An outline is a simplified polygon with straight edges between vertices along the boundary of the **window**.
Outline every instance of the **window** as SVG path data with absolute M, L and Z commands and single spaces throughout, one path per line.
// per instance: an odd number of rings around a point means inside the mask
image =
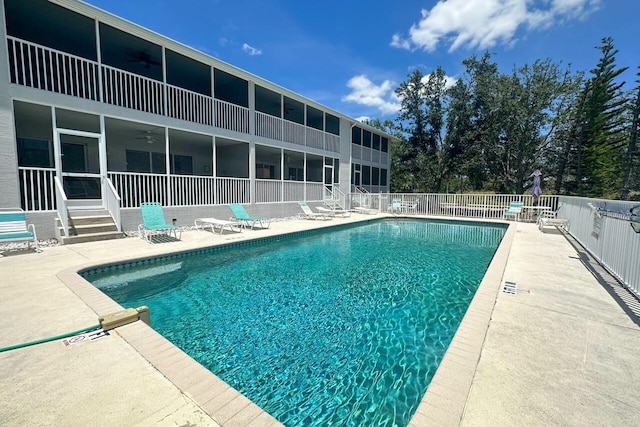
M 126 154 L 127 172 L 134 172 L 145 173 L 166 174 L 166 158 L 164 153 L 156 152 L 147 152 L 135 150 L 126 150 Z M 193 174 L 192 163 L 192 158 L 189 156 L 176 156 L 172 155 L 172 168 L 179 174 Z M 176 166 L 176 157 L 179 158 Z
M 50 141 L 33 139 L 18 138 L 17 140 L 18 162 L 19 166 L 30 167 L 43 167 L 48 168 L 53 167 L 53 160 L 50 148 L 51 144 Z
M 289 167 L 288 170 L 288 180 L 295 181 L 304 181 L 304 169 L 302 168 Z
M 366 147 L 371 147 L 371 132 L 366 130 L 363 130 L 363 146 Z
M 172 169 L 171 173 L 178 175 L 193 175 L 193 164 L 192 157 L 190 156 L 176 155 L 172 154 L 171 157 L 172 161 L 171 163 Z
M 372 185 L 377 186 L 378 186 L 380 181 L 379 182 L 380 174 L 380 169 L 376 167 L 373 167 L 372 170 Z
M 224 101 L 247 108 L 248 108 L 248 83 L 247 81 L 225 72 L 218 69 L 214 69 L 214 94 L 215 98 Z
M 380 169 L 380 185 L 383 186 L 387 186 L 387 169 Z
M 361 145 L 362 143 L 362 129 L 356 126 L 352 127 L 352 143 L 354 144 Z
M 260 164 L 256 164 L 256 178 L 259 179 L 275 179 L 275 165 Z
M 335 135 L 340 135 L 340 122 L 339 118 L 334 116 L 327 113 L 326 115 L 325 113 L 325 122 L 326 120 L 325 128 L 326 132 L 331 133 Z
M 378 150 L 380 150 L 380 135 L 376 134 L 373 134 L 373 149 Z
M 370 174 L 370 166 L 364 166 L 363 164 L 362 169 L 362 185 L 371 185 Z
M 285 95 L 284 100 L 284 119 L 296 123 L 304 125 L 304 105 L 303 103 L 287 97 Z
M 276 117 L 281 117 L 281 98 L 280 94 L 257 85 L 255 87 L 255 110 Z
M 323 130 L 323 112 L 313 107 L 307 106 L 307 126 L 313 128 L 320 130 Z
M 133 150 L 126 150 L 126 156 L 127 172 L 132 172 L 151 173 L 150 152 L 145 152 Z
M 388 138 L 382 137 L 381 144 L 381 151 L 384 152 L 388 152 Z

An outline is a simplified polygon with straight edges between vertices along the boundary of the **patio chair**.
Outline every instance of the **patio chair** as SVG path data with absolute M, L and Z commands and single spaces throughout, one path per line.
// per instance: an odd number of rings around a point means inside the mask
M 399 213 L 401 211 L 402 201 L 398 199 L 394 199 L 388 207 L 388 210 L 393 214 Z
M 306 202 L 299 202 L 298 204 L 302 210 L 301 217 L 307 219 L 320 219 L 327 220 L 331 219 L 331 217 L 324 213 L 320 212 L 313 212 L 311 208 L 308 206 Z
M 250 224 L 252 231 L 254 228 L 256 223 L 260 223 L 260 227 L 269 229 L 271 219 L 264 217 L 254 217 L 248 214 L 244 207 L 240 204 L 230 204 L 229 206 L 234 216 L 234 220 L 241 222 L 246 229 Z M 267 226 L 265 227 L 264 224 L 266 222 Z
M 335 208 L 329 208 L 322 206 L 318 206 L 317 210 L 322 213 L 330 216 L 333 217 L 341 216 L 342 217 L 347 217 L 351 215 L 351 211 L 343 209 Z
M 503 219 L 513 218 L 516 222 L 520 219 L 520 215 L 522 211 L 523 206 L 523 202 L 511 202 L 509 208 L 503 212 Z
M 569 220 L 565 219 L 558 218 L 557 216 L 559 208 L 555 211 L 549 210 L 543 210 L 539 215 L 537 219 L 537 225 L 540 231 L 544 232 L 544 226 L 550 226 L 554 227 L 560 231 L 567 231 L 569 227 Z
M 169 236 L 173 233 L 176 240 L 181 240 L 181 230 L 179 227 L 166 223 L 162 206 L 160 203 L 150 202 L 141 204 L 141 210 L 143 223 L 138 226 L 138 230 L 141 238 L 145 239 L 147 242 L 152 243 L 152 236 L 162 234 Z M 180 232 L 180 237 L 178 237 L 178 232 Z

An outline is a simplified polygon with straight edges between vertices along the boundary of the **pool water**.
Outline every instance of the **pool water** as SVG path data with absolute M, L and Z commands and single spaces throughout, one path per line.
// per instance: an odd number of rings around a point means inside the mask
M 156 262 L 145 261 L 129 267 L 94 269 L 82 275 L 124 307 L 149 306 L 154 328 L 204 366 L 287 426 L 406 426 L 411 419 L 467 309 L 506 229 L 501 225 L 400 219 L 378 221 L 321 232 L 309 233 L 238 246 L 167 257 Z

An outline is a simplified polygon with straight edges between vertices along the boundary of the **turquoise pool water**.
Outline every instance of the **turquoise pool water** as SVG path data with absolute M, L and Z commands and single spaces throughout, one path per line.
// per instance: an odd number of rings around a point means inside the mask
M 376 221 L 322 232 L 310 232 L 224 248 L 216 248 L 106 268 L 97 268 L 82 273 L 84 277 L 125 307 L 149 306 L 153 327 L 203 365 L 287 426 L 405 426 L 416 410 L 470 302 L 506 229 L 501 225 L 401 219 Z

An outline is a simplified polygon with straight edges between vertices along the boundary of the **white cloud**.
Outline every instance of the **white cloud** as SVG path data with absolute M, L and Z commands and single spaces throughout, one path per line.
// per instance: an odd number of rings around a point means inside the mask
M 449 52 L 464 47 L 471 49 L 486 49 L 500 44 L 511 45 L 517 43 L 516 34 L 517 30 L 523 27 L 531 29 L 542 29 L 570 19 L 582 19 L 597 9 L 600 0 L 441 0 L 430 10 L 422 9 L 421 14 L 423 18 L 409 29 L 409 36 L 405 38 L 399 34 L 394 34 L 390 43 L 393 47 L 408 49 L 420 49 L 430 52 L 435 51 L 439 44 L 449 45 Z
M 245 42 L 242 46 L 242 50 L 249 54 L 250 56 L 261 55 L 262 53 L 262 51 L 249 45 L 246 43 Z
M 395 93 L 396 84 L 390 80 L 386 80 L 379 85 L 377 85 L 364 75 L 353 76 L 347 83 L 347 87 L 351 89 L 352 92 L 342 98 L 342 102 L 352 102 L 358 104 L 377 108 L 382 114 L 393 114 L 400 110 L 400 102 Z

